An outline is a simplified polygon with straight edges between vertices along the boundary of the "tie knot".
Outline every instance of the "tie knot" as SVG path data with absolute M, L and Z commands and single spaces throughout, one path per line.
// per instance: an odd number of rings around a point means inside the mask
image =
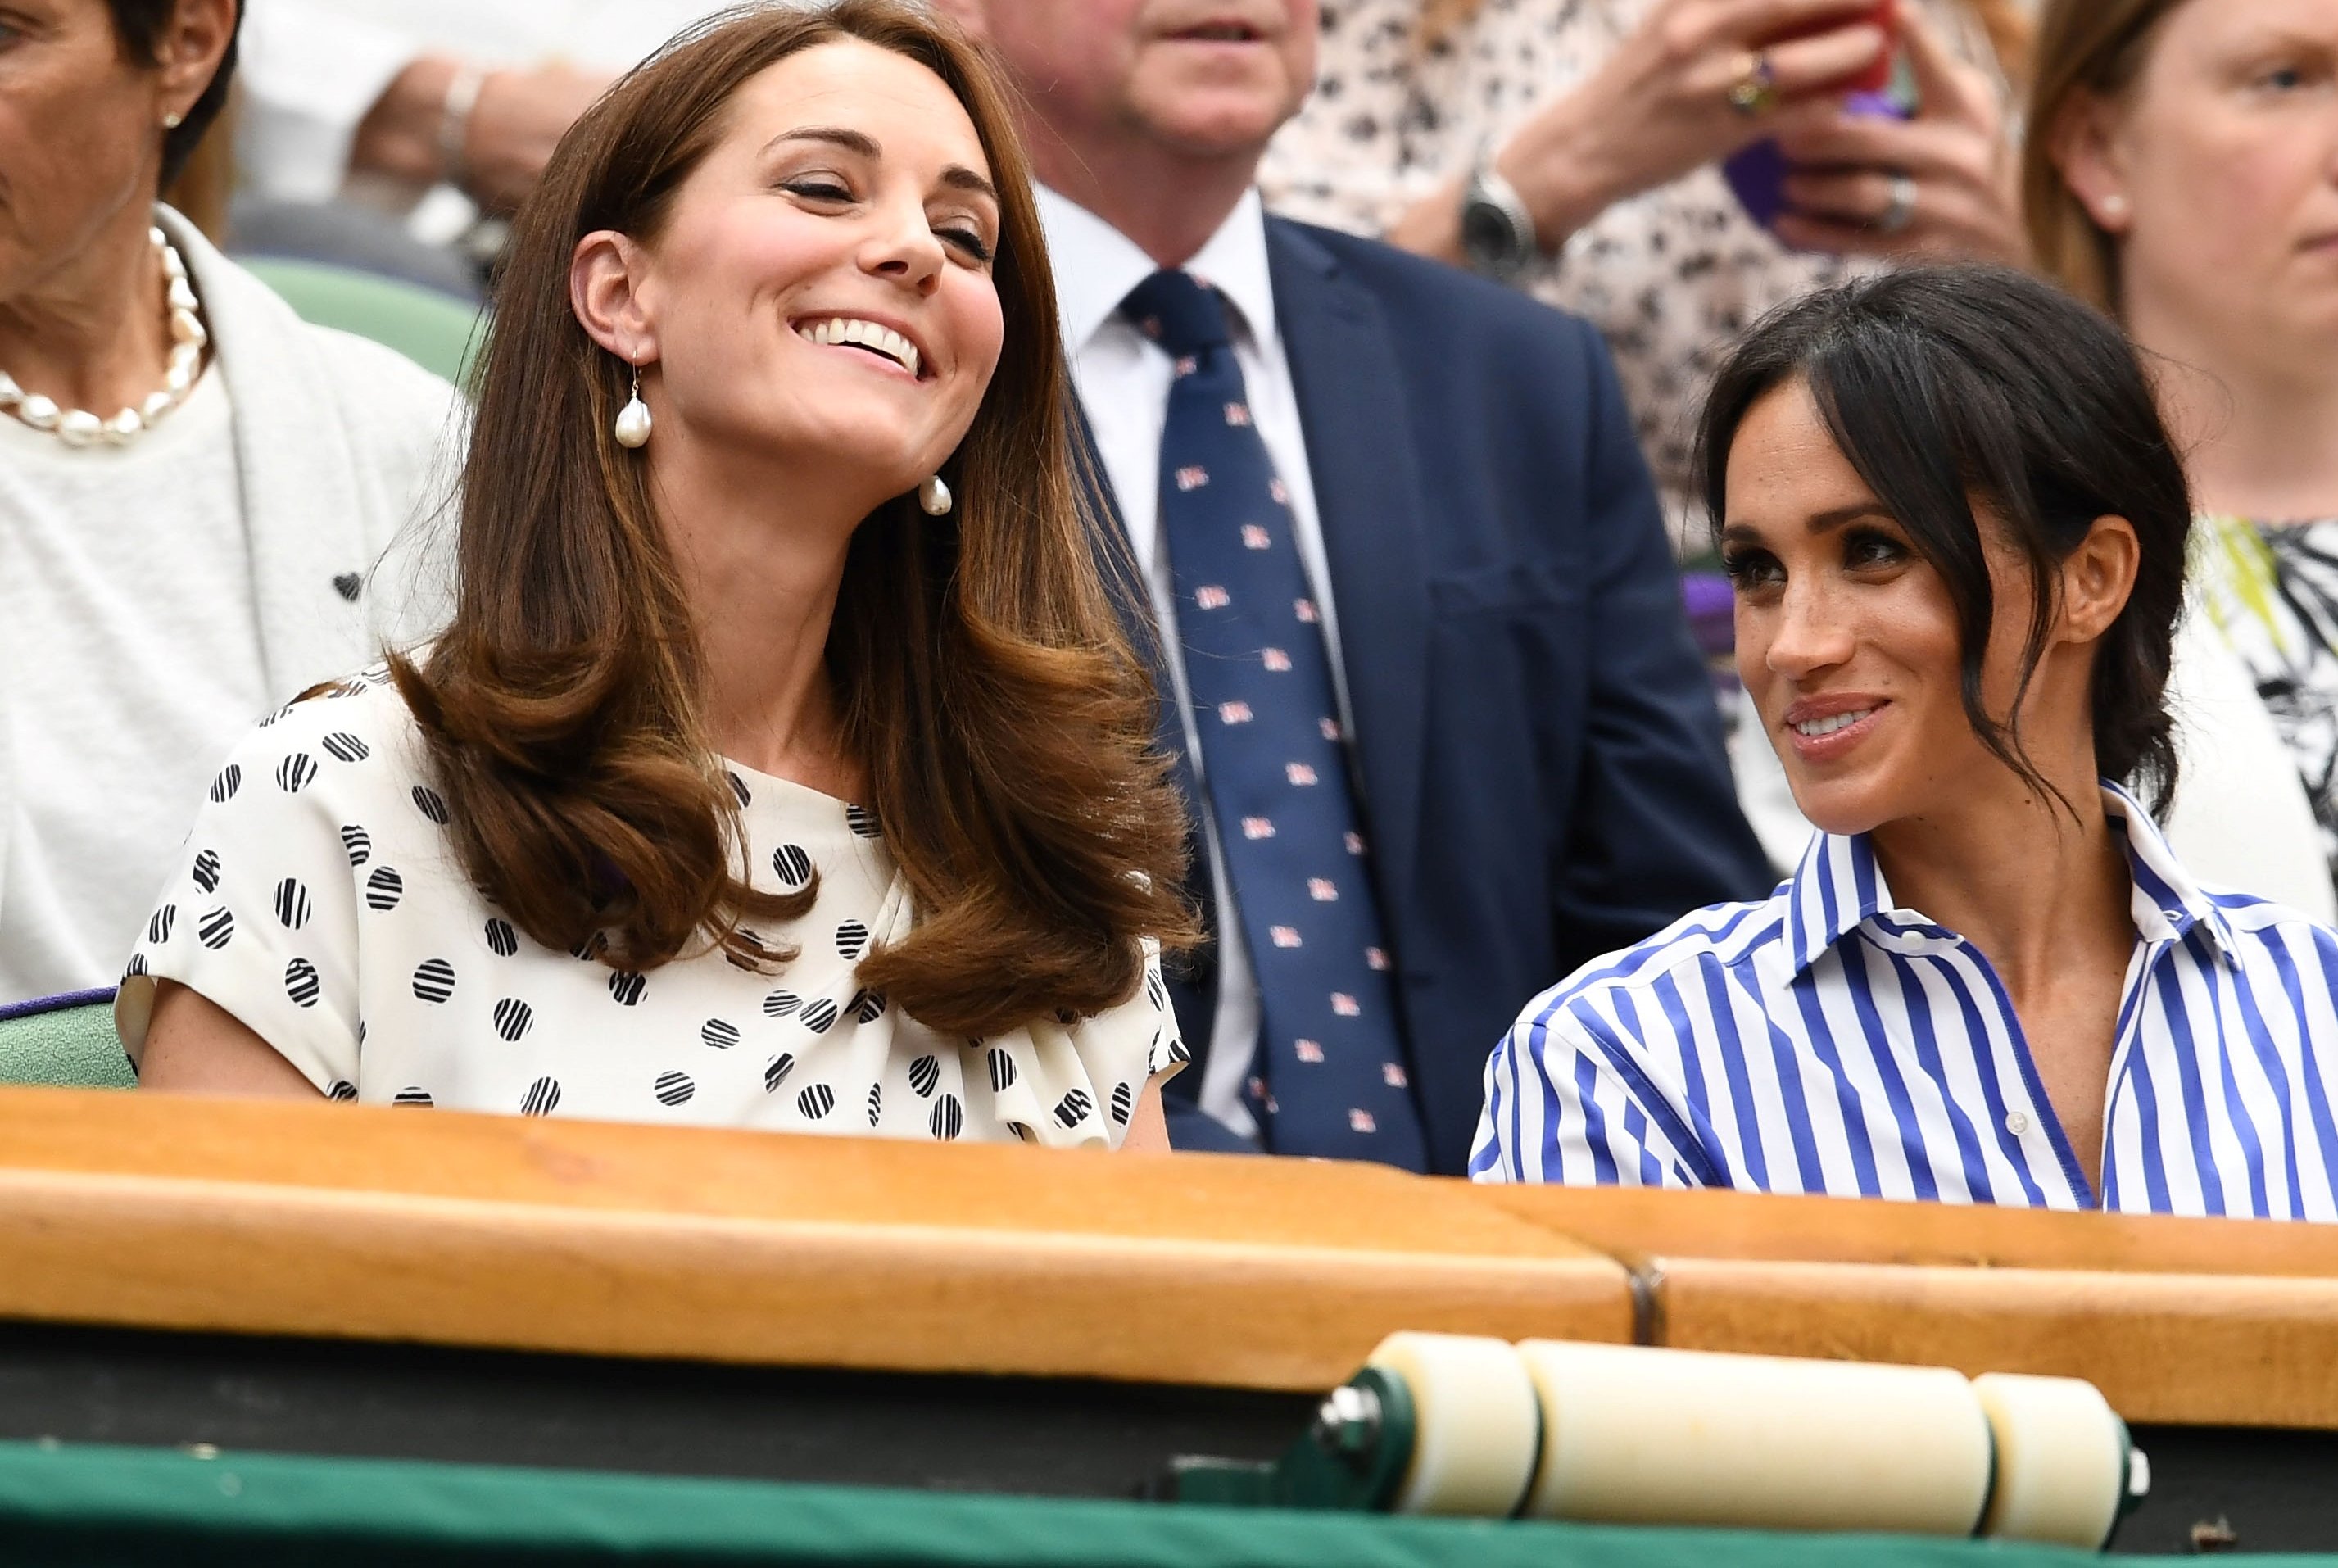
M 1123 302 L 1122 310 L 1145 335 L 1157 340 L 1171 356 L 1184 358 L 1228 345 L 1231 341 L 1225 309 L 1219 294 L 1182 270 L 1159 270 L 1132 290 Z

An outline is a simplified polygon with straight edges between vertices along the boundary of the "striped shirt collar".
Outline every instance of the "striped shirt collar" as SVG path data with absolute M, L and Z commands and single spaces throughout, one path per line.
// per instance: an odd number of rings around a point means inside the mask
M 1934 927 L 1936 924 L 1918 912 L 1896 907 L 1867 834 L 1848 836 L 1817 833 L 1784 891 L 1792 964 L 1785 979 L 1790 984 L 1847 935 L 1871 923 L 1894 935 L 1911 926 Z M 2104 804 L 2113 828 L 2124 835 L 2132 878 L 2131 915 L 2140 939 L 2152 944 L 2181 941 L 2197 926 L 2228 964 L 2237 964 L 2238 951 L 2229 921 L 2176 859 L 2162 831 L 2141 805 L 2118 786 L 2102 780 Z

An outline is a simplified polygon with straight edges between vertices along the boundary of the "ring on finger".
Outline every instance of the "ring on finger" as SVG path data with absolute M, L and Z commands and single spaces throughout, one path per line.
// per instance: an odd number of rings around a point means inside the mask
M 1767 53 L 1749 52 L 1743 54 L 1741 66 L 1727 93 L 1729 104 L 1740 114 L 1749 118 L 1755 117 L 1774 104 L 1777 99 L 1775 69 Z
M 1907 230 L 1913 218 L 1918 198 L 1918 187 L 1914 179 L 1903 172 L 1891 175 L 1889 187 L 1889 201 L 1884 210 L 1873 221 L 1874 230 L 1885 235 L 1896 235 Z

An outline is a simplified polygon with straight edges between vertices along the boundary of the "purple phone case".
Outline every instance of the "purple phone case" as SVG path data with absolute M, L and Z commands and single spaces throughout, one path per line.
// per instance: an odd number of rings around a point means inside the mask
M 1768 230 L 1786 206 L 1783 185 L 1791 168 L 1775 139 L 1765 138 L 1746 147 L 1724 163 L 1723 173 L 1742 207 L 1757 224 Z M 1910 119 L 1912 112 L 1893 91 L 1880 93 L 1860 93 L 1848 95 L 1844 104 L 1848 113 Z

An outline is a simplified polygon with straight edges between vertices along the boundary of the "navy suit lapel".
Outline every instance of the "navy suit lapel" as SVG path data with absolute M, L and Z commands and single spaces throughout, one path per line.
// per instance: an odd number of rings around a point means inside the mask
M 1402 375 L 1380 303 L 1298 226 L 1270 218 L 1267 237 L 1278 326 L 1292 372 L 1331 575 L 1337 631 L 1354 721 L 1364 808 L 1389 921 L 1400 936 L 1416 863 L 1427 697 L 1426 665 L 1429 621 L 1422 534 L 1425 509 L 1410 443 Z

